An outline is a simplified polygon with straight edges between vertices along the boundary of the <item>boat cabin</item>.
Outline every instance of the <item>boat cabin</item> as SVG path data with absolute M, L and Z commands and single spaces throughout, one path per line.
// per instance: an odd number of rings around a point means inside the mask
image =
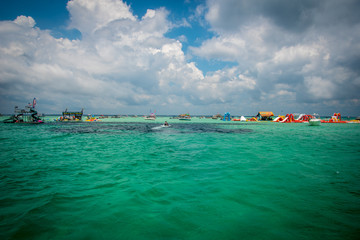
M 84 109 L 83 109 L 79 112 L 71 112 L 67 111 L 67 109 L 63 112 L 62 113 L 62 118 L 61 116 L 60 121 L 80 121 L 82 120 L 83 112 Z

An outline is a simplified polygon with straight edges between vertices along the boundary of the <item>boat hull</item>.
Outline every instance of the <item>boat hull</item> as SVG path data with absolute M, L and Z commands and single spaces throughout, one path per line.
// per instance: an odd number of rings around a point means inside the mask
M 309 125 L 312 126 L 320 126 L 321 122 L 321 120 L 319 119 L 310 119 L 309 121 Z

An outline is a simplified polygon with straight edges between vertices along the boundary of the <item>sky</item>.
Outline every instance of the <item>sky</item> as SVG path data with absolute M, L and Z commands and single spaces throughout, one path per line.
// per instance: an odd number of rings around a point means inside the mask
M 36 96 L 38 112 L 50 114 L 60 114 L 64 109 L 77 110 L 84 108 L 86 114 L 147 114 L 154 111 L 160 115 L 175 115 L 186 113 L 193 115 L 211 115 L 228 112 L 234 115 L 254 116 L 260 111 L 272 111 L 276 116 L 291 113 L 316 113 L 329 116 L 337 111 L 346 116 L 360 116 L 360 13 L 360 2 L 356 0 L 154 0 L 2 0 L 0 4 L 0 113 L 12 113 L 14 106 L 23 107 Z

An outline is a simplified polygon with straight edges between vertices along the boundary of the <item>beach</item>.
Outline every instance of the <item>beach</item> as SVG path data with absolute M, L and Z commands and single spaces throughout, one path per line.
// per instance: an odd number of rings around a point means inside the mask
M 314 128 L 304 123 L 239 122 L 194 118 L 189 121 L 159 117 L 152 122 L 139 117 L 108 118 L 98 122 L 55 122 L 53 117 L 45 117 L 45 124 L 37 125 L 0 123 L 0 239 L 357 239 L 360 229 L 360 165 L 360 124 L 323 124 Z M 171 127 L 161 126 L 166 120 Z

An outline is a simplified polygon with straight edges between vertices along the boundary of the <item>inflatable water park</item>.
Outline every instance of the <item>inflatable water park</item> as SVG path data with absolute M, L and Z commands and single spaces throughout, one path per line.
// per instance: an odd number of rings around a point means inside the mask
M 284 116 L 279 116 L 273 120 L 273 122 L 290 123 L 301 123 L 314 121 L 316 119 L 319 121 L 317 122 L 326 123 L 349 123 L 358 122 L 358 120 L 352 120 L 346 121 L 342 120 L 341 115 L 340 113 L 334 113 L 332 117 L 330 119 L 326 120 L 322 120 L 317 117 L 316 114 L 311 115 L 307 114 L 301 114 L 297 117 L 296 118 L 294 114 L 287 114 Z
M 360 117 L 352 120 L 343 120 L 340 113 L 334 113 L 330 118 L 324 119 L 320 119 L 319 115 L 314 113 L 315 114 L 297 114 L 295 113 L 287 114 L 284 116 L 279 116 L 273 119 L 274 115 L 273 112 L 265 111 L 259 113 L 255 116 L 247 119 L 243 115 L 239 118 L 232 118 L 229 112 L 225 113 L 223 117 L 223 121 L 233 121 L 252 122 L 267 121 L 281 123 L 307 123 L 312 126 L 317 126 L 323 123 L 360 123 Z

